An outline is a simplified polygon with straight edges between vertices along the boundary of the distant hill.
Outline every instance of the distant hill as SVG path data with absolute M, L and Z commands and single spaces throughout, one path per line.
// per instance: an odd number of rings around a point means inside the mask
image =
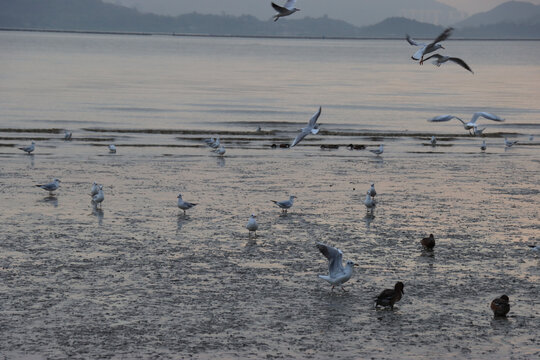
M 195 13 L 187 14 L 174 17 L 151 14 L 143 14 L 135 9 L 103 2 L 102 0 L 0 0 L 0 29 L 28 29 L 82 31 L 193 34 L 235 36 L 294 36 L 317 37 L 367 37 L 382 38 L 395 37 L 402 38 L 407 33 L 416 38 L 433 38 L 442 31 L 442 27 L 400 17 L 389 18 L 371 26 L 357 27 L 346 22 L 323 16 L 318 18 L 293 16 L 274 22 L 270 20 L 262 21 L 251 15 L 234 16 L 228 15 L 206 15 Z M 522 24 L 502 23 L 477 27 L 465 27 L 456 31 L 456 37 L 469 38 L 540 38 L 539 24 L 540 15 L 531 14 L 531 18 Z
M 498 6 L 489 11 L 476 14 L 462 21 L 455 24 L 454 27 L 459 28 L 465 28 L 478 27 L 488 25 L 503 24 L 501 23 L 512 24 L 531 23 L 531 20 L 540 16 L 540 5 L 535 5 L 531 3 L 518 1 L 509 1 Z

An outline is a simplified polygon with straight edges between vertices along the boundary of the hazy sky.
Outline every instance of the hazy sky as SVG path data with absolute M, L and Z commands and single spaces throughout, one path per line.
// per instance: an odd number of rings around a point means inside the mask
M 163 13 L 166 8 L 170 9 L 170 14 L 179 15 L 179 3 L 183 2 L 180 0 L 122 0 L 104 0 L 107 2 L 129 5 L 137 4 L 140 9 L 142 7 L 146 10 L 156 9 L 151 12 Z M 489 10 L 502 3 L 509 1 L 510 0 L 437 0 L 437 1 L 451 6 L 470 15 L 475 13 Z M 209 2 L 213 4 L 212 9 L 219 9 L 227 13 L 227 7 L 231 4 L 229 1 L 219 0 L 213 0 Z M 310 0 L 297 0 L 297 7 L 301 8 L 309 5 Z M 264 3 L 269 5 L 271 0 L 253 0 L 254 4 Z M 540 0 L 520 0 L 536 4 L 540 4 Z M 280 4 L 285 2 L 285 0 L 273 0 L 277 3 Z M 327 0 L 334 3 L 339 5 L 339 0 Z M 190 0 L 194 3 L 197 3 L 197 0 Z M 191 10 L 185 12 L 191 12 Z

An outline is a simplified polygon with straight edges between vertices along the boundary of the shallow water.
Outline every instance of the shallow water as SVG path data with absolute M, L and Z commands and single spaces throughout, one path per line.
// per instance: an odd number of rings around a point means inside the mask
M 456 67 L 421 68 L 388 55 L 412 52 L 409 46 L 392 51 L 376 42 L 255 39 L 215 39 L 48 34 L 0 33 L 1 59 L 11 71 L 1 70 L 0 195 L 2 200 L 0 244 L 0 353 L 9 358 L 266 358 L 396 358 L 452 358 L 528 359 L 538 357 L 540 259 L 526 247 L 539 241 L 538 205 L 540 190 L 538 140 L 528 141 L 529 134 L 538 134 L 538 66 L 522 62 L 521 53 L 540 51 L 528 41 L 507 65 L 504 57 L 486 56 L 485 67 L 478 65 L 484 58 L 472 52 L 474 77 Z M 359 265 L 344 294 L 316 277 L 327 272 L 327 262 L 314 246 L 318 240 L 336 246 Z M 454 110 L 465 116 L 478 110 L 490 111 L 508 119 L 499 125 L 485 120 L 488 150 L 482 154 L 479 138 L 470 137 L 458 123 L 428 124 L 425 118 Z M 295 149 L 270 148 L 270 144 L 288 143 L 320 103 L 323 107 L 321 134 L 308 137 Z M 374 297 L 397 281 L 405 282 L 405 294 L 393 311 L 373 309 Z M 488 303 L 505 292 L 510 297 L 511 309 L 508 319 L 494 319 Z M 92 208 L 88 194 L 93 180 L 104 184 L 105 198 L 101 211 Z M 227 146 L 227 155 L 222 159 L 209 152 L 201 139 L 218 135 Z M 376 183 L 378 204 L 372 217 L 367 215 L 362 201 L 371 181 Z M 32 185 L 57 177 L 63 180 L 55 197 Z M 486 86 L 483 70 L 494 75 L 505 69 L 520 80 L 510 84 L 499 77 Z M 270 200 L 285 200 L 291 193 L 299 197 L 286 217 Z M 431 232 L 438 242 L 433 253 L 423 252 L 418 241 Z M 185 216 L 176 207 L 177 193 L 198 205 Z M 251 212 L 258 215 L 259 229 L 255 238 L 249 238 L 245 226 Z M 509 42 L 487 42 L 477 52 L 483 54 L 517 45 Z M 16 147 L 33 140 L 37 140 L 35 155 L 23 155 Z M 509 150 L 503 147 L 504 134 L 521 141 Z M 475 42 L 451 42 L 467 54 Z M 368 152 L 384 142 L 386 151 L 380 158 Z M 71 142 L 62 141 L 64 127 L 75 131 Z M 367 150 L 347 150 L 348 143 L 367 145 Z M 427 146 L 432 133 L 439 137 L 439 147 Z M 107 143 L 118 143 L 118 154 L 107 153 Z M 320 144 L 341 144 L 338 150 L 321 150 Z M 406 86 L 412 77 L 423 83 Z M 30 60 L 39 56 L 41 62 L 32 66 Z M 288 70 L 274 77 L 279 66 Z M 299 61 L 312 53 L 307 65 Z

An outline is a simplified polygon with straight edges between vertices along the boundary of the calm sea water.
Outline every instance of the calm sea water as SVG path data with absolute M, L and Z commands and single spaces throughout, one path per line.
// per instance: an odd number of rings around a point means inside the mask
M 415 49 L 403 41 L 264 39 L 0 32 L 0 220 L 0 354 L 10 358 L 266 358 L 396 358 L 452 358 L 528 359 L 538 357 L 540 263 L 528 246 L 539 242 L 540 159 L 540 47 L 533 41 L 447 41 L 447 53 L 462 58 L 476 71 L 473 75 L 454 64 L 420 66 L 409 59 Z M 327 262 L 314 246 L 317 241 L 333 244 L 360 265 L 349 284 L 349 293 L 333 292 L 317 275 L 327 272 Z M 488 151 L 480 152 L 481 138 L 469 136 L 458 121 L 434 124 L 425 119 L 448 112 L 467 119 L 476 111 L 489 111 L 507 119 L 501 124 L 482 119 Z M 399 280 L 405 282 L 405 295 L 394 311 L 373 310 L 373 298 Z M 320 135 L 310 135 L 295 149 L 272 149 L 270 145 L 288 143 L 321 105 Z M 507 319 L 494 319 L 488 303 L 506 292 L 513 307 Z M 367 215 L 362 201 L 370 182 L 375 182 L 379 200 L 373 216 Z M 87 195 L 94 180 L 105 186 L 103 209 L 93 209 Z M 211 154 L 201 139 L 219 135 L 228 150 L 224 159 Z M 299 197 L 286 217 L 269 200 L 285 200 L 291 193 Z M 33 185 L 57 177 L 63 182 L 53 197 Z M 176 206 L 177 193 L 198 204 L 186 217 Z M 251 212 L 258 214 L 258 237 L 249 239 L 245 225 Z M 432 232 L 437 242 L 434 253 L 422 252 L 418 240 Z M 29 157 L 16 148 L 36 140 L 36 152 Z M 385 153 L 380 158 L 367 151 L 385 143 Z M 511 149 L 504 148 L 503 136 L 520 141 Z M 73 130 L 73 141 L 63 142 L 63 129 Z M 367 150 L 347 150 L 350 143 L 366 145 Z M 117 143 L 118 153 L 108 155 L 107 144 Z M 431 135 L 439 137 L 438 147 L 428 146 Z M 340 145 L 333 151 L 319 149 L 322 144 Z

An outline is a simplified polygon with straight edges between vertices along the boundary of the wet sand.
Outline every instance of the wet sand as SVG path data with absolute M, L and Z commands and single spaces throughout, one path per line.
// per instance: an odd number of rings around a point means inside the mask
M 106 145 L 94 145 L 94 140 L 78 141 L 76 132 L 72 143 L 53 139 L 38 146 L 35 155 L 27 156 L 10 147 L 1 148 L 2 231 L 0 235 L 0 347 L 2 355 L 10 359 L 43 358 L 235 358 L 382 359 L 455 358 L 528 359 L 539 357 L 539 259 L 526 245 L 539 242 L 538 203 L 540 194 L 537 147 L 517 146 L 507 151 L 493 145 L 481 154 L 474 138 L 451 138 L 446 147 L 424 147 L 425 140 L 410 138 L 382 138 L 388 151 L 379 158 L 364 150 L 319 150 L 318 144 L 340 140 L 319 136 L 293 149 L 270 149 L 274 134 L 264 135 L 260 141 L 235 142 L 233 134 L 221 138 L 228 147 L 225 159 L 218 158 L 198 141 L 185 142 L 192 147 L 167 147 L 162 144 L 182 144 L 171 135 L 158 141 L 145 139 L 156 147 L 118 146 L 117 155 L 107 154 Z M 330 291 L 330 286 L 316 276 L 327 272 L 327 261 L 314 246 L 317 241 L 336 246 L 359 265 L 347 286 L 350 292 Z M 405 283 L 405 294 L 393 311 L 373 309 L 373 301 L 382 289 L 391 288 L 397 280 Z M 494 319 L 488 304 L 503 293 L 510 297 L 511 310 L 507 319 Z M 101 210 L 93 210 L 88 194 L 93 180 L 104 184 L 105 198 Z M 378 204 L 373 217 L 367 216 L 363 201 L 370 182 L 376 182 Z M 33 184 L 60 177 L 62 187 L 53 198 Z M 290 193 L 298 197 L 286 217 L 270 200 L 285 200 Z M 251 212 L 258 215 L 259 229 L 255 238 L 249 238 L 245 225 Z M 186 201 L 199 203 L 185 215 L 176 206 L 176 196 L 180 191 Z M 432 232 L 437 242 L 433 254 L 422 250 L 419 241 Z M 367 137 L 356 140 L 376 149 L 377 143 Z M 120 135 L 104 132 L 94 136 L 106 138 Z

